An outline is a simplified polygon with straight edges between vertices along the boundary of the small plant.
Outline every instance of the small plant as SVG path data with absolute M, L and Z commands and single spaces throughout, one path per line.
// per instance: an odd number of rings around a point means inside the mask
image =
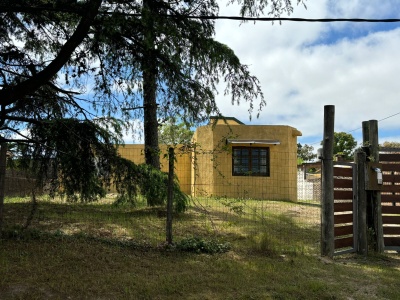
M 178 250 L 190 252 L 201 253 L 213 254 L 222 253 L 228 252 L 231 248 L 230 243 L 220 243 L 214 240 L 207 240 L 197 237 L 190 237 L 182 240 L 175 246 Z
M 268 234 L 267 233 L 263 233 L 260 235 L 254 236 L 252 240 L 253 244 L 253 250 L 257 251 L 271 255 L 276 255 L 277 253 L 276 249 L 277 245 L 277 241 Z
M 242 215 L 245 213 L 244 210 L 244 204 L 243 204 L 241 199 L 223 199 L 221 202 L 222 204 L 228 208 L 229 208 L 229 210 L 237 214 L 238 215 Z

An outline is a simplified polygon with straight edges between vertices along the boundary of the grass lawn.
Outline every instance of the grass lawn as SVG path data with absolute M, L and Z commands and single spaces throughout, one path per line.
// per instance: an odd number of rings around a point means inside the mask
M 70 204 L 40 200 L 28 230 L 22 230 L 30 211 L 30 203 L 25 199 L 9 199 L 5 205 L 5 223 L 4 238 L 0 240 L 0 299 L 400 299 L 400 254 L 372 255 L 366 258 L 355 255 L 344 255 L 331 260 L 320 258 L 318 246 L 319 231 L 318 220 L 318 206 L 272 201 L 259 201 L 233 202 L 217 205 L 221 200 L 200 200 L 186 213 L 174 217 L 174 239 L 178 244 L 187 237 L 194 236 L 204 241 L 211 241 L 216 245 L 231 245 L 228 252 L 212 254 L 185 252 L 178 249 L 165 247 L 165 217 L 161 208 L 131 207 L 113 207 L 107 199 L 95 204 Z

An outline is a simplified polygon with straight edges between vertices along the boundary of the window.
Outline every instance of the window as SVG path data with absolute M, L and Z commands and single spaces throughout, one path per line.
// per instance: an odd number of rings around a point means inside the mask
M 254 147 L 256 148 L 248 147 L 233 147 L 232 168 L 232 176 L 270 176 L 269 163 L 269 147 Z

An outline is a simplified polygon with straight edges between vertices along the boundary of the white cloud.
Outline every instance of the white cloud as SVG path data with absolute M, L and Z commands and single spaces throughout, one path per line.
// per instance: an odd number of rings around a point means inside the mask
M 361 122 L 373 119 L 380 120 L 400 111 L 398 100 L 400 86 L 397 81 L 397 73 L 400 68 L 398 53 L 400 46 L 400 28 L 386 31 L 373 31 L 370 27 L 357 37 L 334 31 L 332 25 L 323 23 L 286 23 L 272 25 L 268 22 L 249 23 L 241 25 L 232 21 L 218 22 L 216 38 L 233 49 L 244 64 L 249 64 L 251 72 L 259 78 L 267 101 L 259 120 L 253 119 L 252 124 L 283 124 L 295 127 L 303 132 L 303 140 L 307 143 L 320 141 L 322 134 L 324 105 L 335 105 L 335 131 L 349 131 L 356 136 L 361 134 L 360 130 L 352 131 L 361 127 Z M 390 5 L 376 1 L 320 1 L 316 3 L 308 1 L 308 11 L 299 8 L 298 16 L 310 18 L 333 17 L 383 17 L 393 13 L 394 1 L 389 1 Z M 231 106 L 230 101 L 221 93 L 217 97 L 221 112 L 227 116 L 233 116 L 249 124 L 248 107 L 243 103 L 239 108 Z M 379 124 L 381 139 L 399 140 L 400 135 L 392 132 L 399 124 L 400 114 Z M 371 26 L 364 23 L 360 24 L 349 23 L 342 25 L 350 30 L 354 27 Z M 328 44 L 320 44 L 321 37 L 328 37 Z M 390 130 L 390 136 L 385 137 L 385 132 Z
M 376 0 L 337 0 L 335 1 L 329 1 L 329 7 L 330 15 L 338 17 L 347 18 L 384 18 L 389 15 L 398 14 L 400 10 L 398 4 L 398 0 L 384 0 L 386 1 Z M 310 6 L 313 5 L 310 1 Z

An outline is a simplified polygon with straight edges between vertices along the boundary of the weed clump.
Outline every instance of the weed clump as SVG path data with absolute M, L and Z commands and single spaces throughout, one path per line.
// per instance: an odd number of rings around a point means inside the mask
M 196 237 L 190 237 L 181 240 L 176 246 L 177 249 L 183 251 L 198 253 L 214 254 L 227 252 L 231 249 L 231 245 L 228 243 L 220 243 L 214 240 L 207 240 L 202 238 Z

